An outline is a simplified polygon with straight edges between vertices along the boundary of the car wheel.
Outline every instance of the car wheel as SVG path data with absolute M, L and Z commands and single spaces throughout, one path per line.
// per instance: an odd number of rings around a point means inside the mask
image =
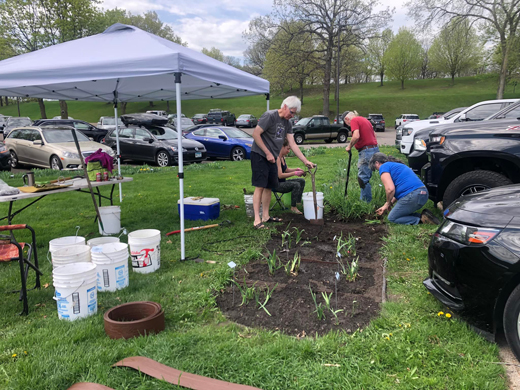
M 61 170 L 63 169 L 63 165 L 59 157 L 55 155 L 52 155 L 50 161 L 50 168 L 54 170 Z
M 245 159 L 246 158 L 246 154 L 245 150 L 241 147 L 234 147 L 231 152 L 231 160 L 236 161 L 241 161 Z
M 520 360 L 520 285 L 513 290 L 506 303 L 503 314 L 503 323 L 505 336 L 508 343 L 515 356 Z
M 11 168 L 15 169 L 20 167 L 19 161 L 18 163 L 18 158 L 15 152 L 14 151 L 10 151 L 10 161 L 9 161 Z
M 482 170 L 480 171 L 474 171 L 463 174 L 458 177 L 449 184 L 443 196 L 443 206 L 445 209 L 454 201 L 461 196 L 470 194 L 496 187 L 512 184 L 511 180 L 499 173 L 491 171 Z
M 334 140 L 331 138 L 329 139 L 325 139 L 325 143 L 330 143 Z
M 157 153 L 156 158 L 156 164 L 160 167 L 165 167 L 170 165 L 171 163 L 171 159 L 168 153 L 164 150 L 161 150 Z
M 303 144 L 304 140 L 304 138 L 302 134 L 296 134 L 294 137 L 295 142 L 299 145 Z
M 338 134 L 337 139 L 338 143 L 343 143 L 347 142 L 348 137 L 347 133 L 343 132 L 342 132 Z

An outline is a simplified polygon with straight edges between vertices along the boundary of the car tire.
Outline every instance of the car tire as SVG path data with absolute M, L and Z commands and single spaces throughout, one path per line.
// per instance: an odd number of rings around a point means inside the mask
M 167 151 L 165 150 L 160 150 L 156 155 L 156 156 L 155 160 L 157 165 L 160 167 L 165 167 L 171 165 L 171 158 Z
M 464 195 L 477 192 L 488 189 L 506 185 L 512 184 L 512 181 L 503 175 L 496 172 L 484 170 L 474 171 L 468 172 L 459 176 L 448 185 L 443 197 L 443 206 L 445 209 L 454 201 L 461 196 Z
M 15 169 L 20 167 L 20 165 L 18 161 L 18 158 L 15 152 L 14 151 L 10 151 L 10 160 L 9 162 L 12 169 Z
M 332 142 L 334 140 L 331 138 L 327 139 L 325 139 L 325 143 L 329 143 L 328 144 Z
M 519 324 L 520 318 L 520 285 L 518 285 L 509 296 L 505 305 L 503 315 L 503 326 L 506 339 L 512 351 L 518 360 L 520 360 L 520 328 Z
M 296 144 L 300 145 L 304 143 L 304 136 L 301 134 L 299 133 L 294 135 L 294 139 L 296 143 Z
M 347 142 L 348 136 L 348 134 L 347 133 L 343 131 L 344 132 L 340 132 L 337 137 L 337 142 L 339 143 L 343 143 Z
M 60 159 L 57 155 L 52 155 L 50 159 L 50 168 L 54 170 L 61 170 L 63 169 L 63 165 Z
M 241 147 L 234 147 L 231 152 L 231 154 L 230 156 L 232 161 L 241 161 L 245 159 L 246 157 L 246 151 Z

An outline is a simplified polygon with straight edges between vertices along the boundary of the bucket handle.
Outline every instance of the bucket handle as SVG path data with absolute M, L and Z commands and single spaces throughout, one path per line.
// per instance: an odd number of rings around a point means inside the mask
M 54 294 L 52 298 L 56 301 L 58 301 L 62 299 L 66 299 L 73 295 L 76 292 L 82 287 L 86 280 L 87 279 L 83 279 L 83 280 L 80 286 L 70 294 L 64 297 L 56 297 L 56 288 Z
M 76 226 L 76 231 L 75 238 L 77 238 L 80 228 L 80 226 Z

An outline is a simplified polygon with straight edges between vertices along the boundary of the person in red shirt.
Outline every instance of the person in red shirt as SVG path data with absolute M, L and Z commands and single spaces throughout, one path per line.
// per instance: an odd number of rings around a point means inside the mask
M 361 190 L 361 200 L 368 202 L 372 201 L 372 195 L 370 181 L 372 174 L 372 172 L 369 166 L 369 161 L 374 154 L 379 152 L 377 141 L 371 122 L 367 119 L 361 116 L 355 111 L 351 111 L 343 118 L 346 125 L 350 126 L 352 132 L 352 136 L 350 142 L 345 149 L 349 154 L 354 146 L 358 151 L 359 156 L 357 165 L 358 169 L 358 180 Z

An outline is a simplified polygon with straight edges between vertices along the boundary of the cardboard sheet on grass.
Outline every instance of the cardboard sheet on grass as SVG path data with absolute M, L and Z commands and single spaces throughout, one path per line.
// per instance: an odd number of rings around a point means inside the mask
M 0 96 L 34 97 L 61 100 L 95 101 L 114 104 L 114 116 L 118 117 L 117 104 L 121 102 L 158 101 L 176 100 L 177 122 L 181 122 L 181 100 L 225 98 L 264 94 L 269 98 L 269 82 L 200 53 L 132 26 L 116 23 L 100 34 L 63 43 L 0 61 Z M 181 152 L 178 159 L 181 208 L 180 224 L 181 236 L 181 260 L 185 260 L 184 235 L 184 219 L 183 156 Z M 120 155 L 119 138 L 116 130 L 117 155 Z M 182 138 L 178 137 L 178 150 L 182 150 Z M 118 176 L 121 176 L 120 161 L 118 156 Z M 120 186 L 120 200 L 122 203 L 122 192 Z

